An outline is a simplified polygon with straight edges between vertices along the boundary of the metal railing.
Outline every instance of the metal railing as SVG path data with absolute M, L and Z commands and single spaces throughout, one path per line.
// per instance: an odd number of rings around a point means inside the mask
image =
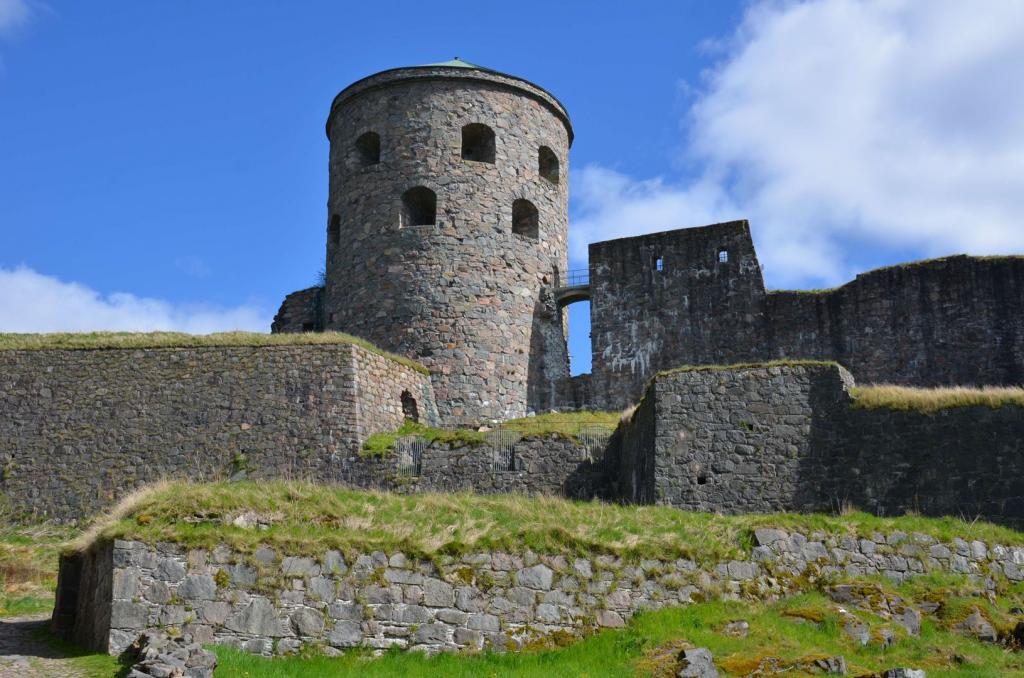
M 587 449 L 590 456 L 591 462 L 597 457 L 602 456 L 615 429 L 614 427 L 595 424 L 581 425 L 575 436 L 584 444 Z
M 571 287 L 589 285 L 589 269 L 575 269 L 567 271 L 567 279 L 566 286 Z
M 485 434 L 485 439 L 491 448 L 492 462 L 492 471 L 497 472 L 516 471 L 515 446 L 523 436 L 519 431 L 504 429 L 496 429 Z
M 422 438 L 410 438 L 402 438 L 395 441 L 395 450 L 398 458 L 397 473 L 398 477 L 409 477 L 420 476 L 422 473 L 422 453 L 428 442 Z

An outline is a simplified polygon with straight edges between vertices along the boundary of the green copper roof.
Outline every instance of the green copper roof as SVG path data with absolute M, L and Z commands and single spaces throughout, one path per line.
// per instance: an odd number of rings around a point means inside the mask
M 425 66 L 438 66 L 447 67 L 468 68 L 485 70 L 489 70 L 477 65 L 465 61 L 456 56 L 456 57 L 449 61 L 427 64 Z

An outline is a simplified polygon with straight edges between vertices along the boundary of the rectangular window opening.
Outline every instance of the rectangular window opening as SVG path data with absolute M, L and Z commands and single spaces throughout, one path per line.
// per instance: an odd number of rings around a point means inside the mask
M 661 273 L 664 269 L 664 258 L 660 256 L 655 259 L 655 270 Z

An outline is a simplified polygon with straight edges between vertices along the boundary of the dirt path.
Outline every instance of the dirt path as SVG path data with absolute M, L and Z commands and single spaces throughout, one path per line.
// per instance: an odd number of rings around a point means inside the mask
M 4 618 L 0 620 L 0 678 L 84 678 L 84 674 L 72 667 L 67 656 L 37 637 L 38 630 L 45 629 L 49 619 L 49 614 Z

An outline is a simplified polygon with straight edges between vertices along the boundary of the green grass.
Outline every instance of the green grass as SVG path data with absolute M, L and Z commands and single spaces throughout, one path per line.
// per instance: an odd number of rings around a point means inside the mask
M 393 450 L 396 441 L 400 438 L 408 436 L 417 436 L 431 442 L 440 442 L 449 444 L 455 447 L 461 447 L 469 445 L 479 445 L 485 443 L 485 437 L 483 433 L 466 429 L 441 429 L 427 426 L 407 419 L 397 431 L 377 433 L 370 435 L 364 443 L 360 451 L 360 457 L 384 457 Z
M 0 333 L 0 350 L 104 350 L 212 347 L 281 346 L 339 344 L 355 345 L 373 353 L 396 361 L 424 374 L 428 374 L 427 369 L 416 361 L 384 351 L 364 339 L 339 332 L 305 333 L 299 334 L 267 334 L 247 332 L 228 332 L 200 335 L 170 332 L 133 333 L 125 332 L 91 332 L 85 333 L 22 334 L 10 333 Z
M 632 558 L 692 558 L 703 563 L 741 556 L 749 547 L 751 530 L 760 525 L 865 537 L 897 530 L 921 532 L 947 542 L 955 536 L 1009 545 L 1024 544 L 1024 533 L 985 523 L 916 517 L 882 518 L 858 512 L 842 516 L 783 514 L 728 516 L 690 512 L 662 506 L 628 506 L 519 495 L 429 494 L 403 495 L 354 490 L 302 482 L 266 481 L 260 482 L 164 483 L 129 497 L 70 547 L 84 549 L 98 537 L 178 542 L 191 547 L 210 548 L 222 543 L 248 553 L 264 542 L 292 555 L 318 555 L 333 547 L 349 555 L 380 550 L 430 557 L 494 550 L 522 551 L 528 549 L 541 553 L 592 555 L 605 553 Z M 235 516 L 252 511 L 270 526 L 264 531 L 233 526 Z
M 621 413 L 613 412 L 580 411 L 578 412 L 551 413 L 511 420 L 500 423 L 494 428 L 519 432 L 526 437 L 556 435 L 574 439 L 590 429 L 614 430 L 620 421 Z M 440 442 L 460 447 L 484 444 L 488 440 L 485 432 L 466 429 L 440 429 L 407 420 L 397 431 L 372 434 L 364 443 L 361 450 L 362 457 L 381 457 L 391 453 L 397 439 L 408 436 L 417 436 L 431 442 Z
M 63 666 L 74 671 L 73 676 L 84 678 L 120 678 L 127 675 L 130 667 L 126 660 L 106 654 L 83 649 L 76 645 L 56 638 L 49 633 L 48 629 L 43 628 L 37 632 L 36 637 L 51 648 L 54 657 L 61 657 Z M 222 673 L 217 672 L 218 678 Z
M 53 605 L 59 552 L 66 540 L 74 534 L 71 529 L 51 526 L 0 527 L 0 617 L 18 616 L 38 613 L 49 612 Z
M 920 637 L 914 639 L 892 624 L 867 612 L 856 615 L 873 629 L 890 626 L 898 636 L 896 644 L 887 649 L 873 643 L 863 647 L 843 634 L 836 606 L 816 592 L 769 604 L 749 602 L 710 602 L 640 614 L 624 629 L 601 632 L 566 647 L 505 654 L 447 654 L 431 657 L 416 653 L 391 652 L 379 658 L 370 658 L 365 651 L 355 651 L 338 658 L 301 657 L 267 660 L 227 648 L 218 648 L 218 675 L 255 678 L 356 677 L 512 677 L 667 677 L 675 675 L 675 658 L 680 648 L 690 646 L 710 648 L 723 676 L 747 675 L 765 657 L 777 657 L 784 665 L 814 658 L 841 655 L 846 659 L 849 675 L 862 675 L 896 667 L 926 668 L 929 678 L 941 676 L 1012 676 L 1024 670 L 1024 654 L 1008 652 L 998 645 L 985 645 L 949 632 L 939 624 L 926 620 Z M 750 623 L 750 636 L 736 639 L 720 633 L 724 624 L 741 619 Z M 807 675 L 791 669 L 783 675 Z
M 994 387 L 972 388 L 962 387 L 920 388 L 892 385 L 873 385 L 853 388 L 851 393 L 855 399 L 854 407 L 860 409 L 877 409 L 881 408 L 932 414 L 945 409 L 968 407 L 985 407 L 993 409 L 1004 407 L 1024 407 L 1024 387 Z

